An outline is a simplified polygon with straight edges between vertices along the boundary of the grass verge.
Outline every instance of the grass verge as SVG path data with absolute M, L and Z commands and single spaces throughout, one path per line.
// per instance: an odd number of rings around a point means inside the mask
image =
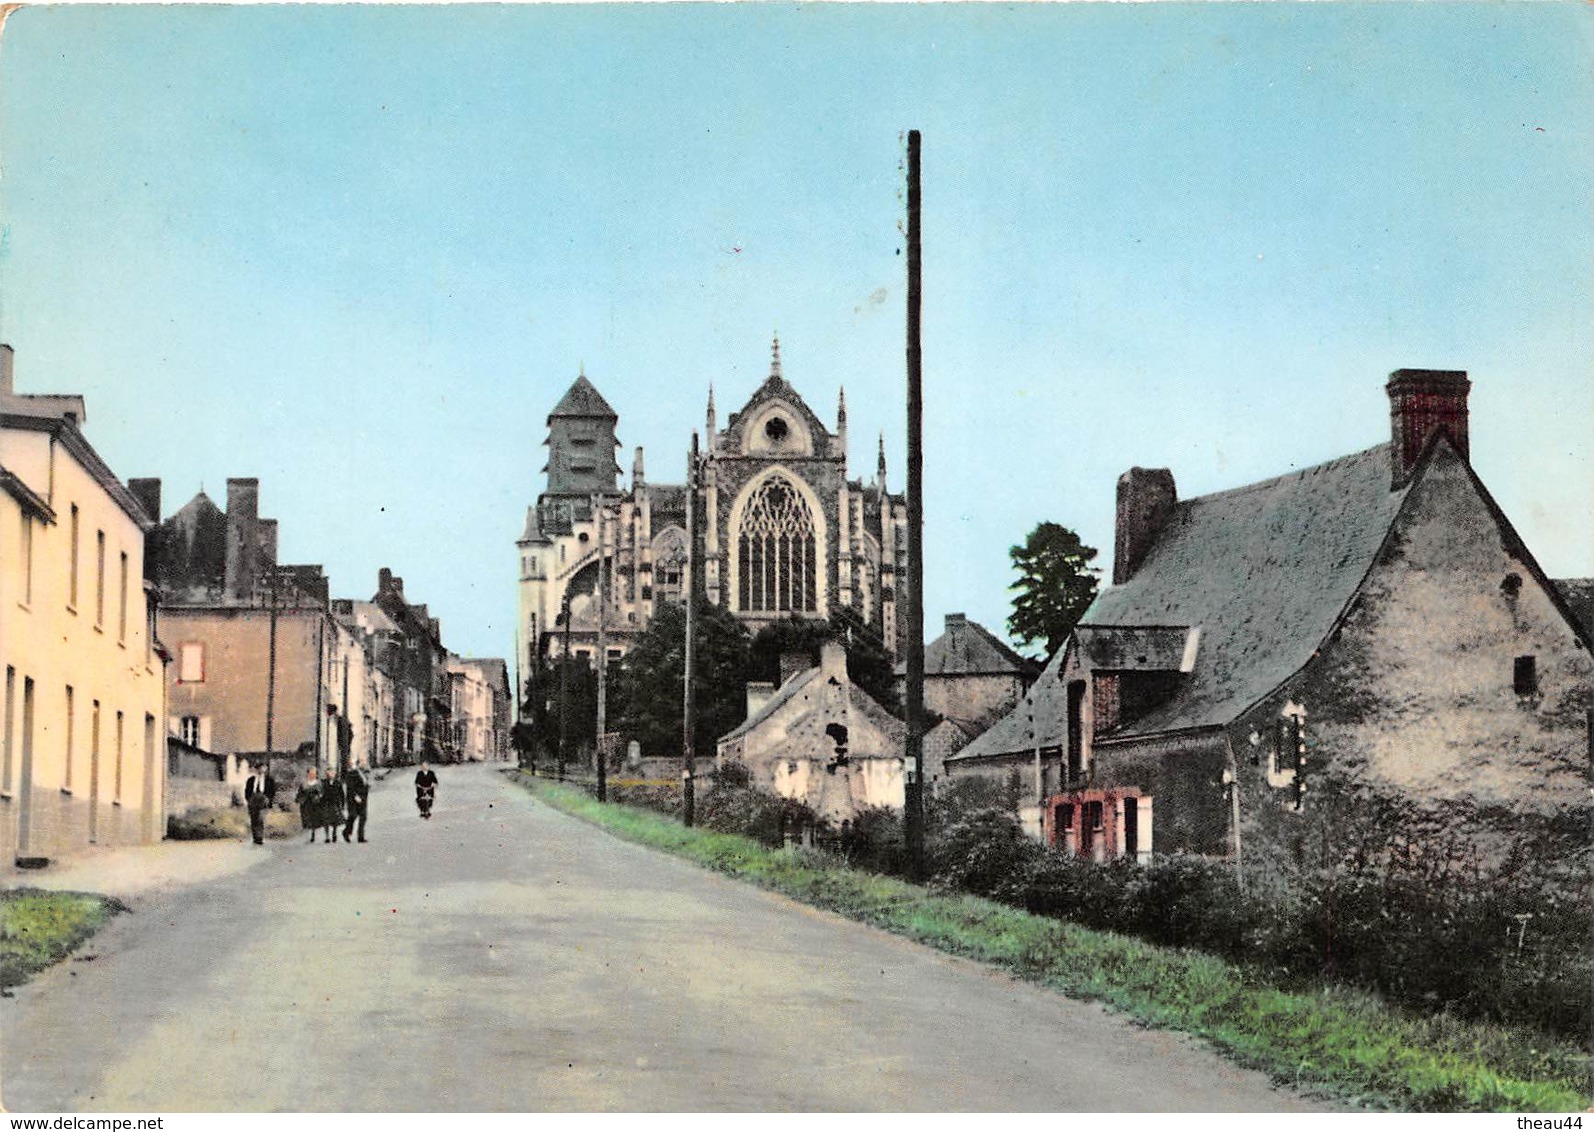
M 26 982 L 32 975 L 62 960 L 89 938 L 115 914 L 127 909 L 114 899 L 97 895 L 23 888 L 0 892 L 0 987 L 11 987 Z
M 1267 984 L 1257 972 L 1204 954 L 1176 950 L 1023 912 L 982 898 L 912 885 L 897 879 L 853 870 L 822 854 L 770 850 L 749 839 L 681 825 L 652 812 L 598 803 L 580 789 L 509 771 L 545 803 L 622 837 L 942 950 L 993 965 L 1073 996 L 1098 1000 L 1148 1026 L 1182 1031 L 1201 1037 L 1238 1062 L 1267 1073 L 1277 1083 L 1324 1092 L 1360 1105 L 1405 1111 L 1576 1112 L 1590 1107 L 1590 1061 L 1586 1051 L 1538 1034 L 1393 1009 L 1373 996 L 1339 988 L 1289 992 Z

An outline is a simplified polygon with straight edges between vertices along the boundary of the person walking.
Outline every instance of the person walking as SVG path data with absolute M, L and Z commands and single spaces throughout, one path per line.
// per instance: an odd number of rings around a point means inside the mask
M 368 808 L 369 783 L 366 776 L 364 759 L 353 765 L 344 779 L 344 787 L 347 817 L 343 832 L 343 838 L 346 843 L 357 830 L 359 843 L 366 843 L 366 824 Z
M 345 786 L 333 769 L 329 768 L 323 780 L 321 803 L 321 821 L 325 834 L 325 840 L 329 843 L 336 843 L 338 828 L 344 821 Z
M 251 835 L 254 845 L 264 844 L 265 822 L 265 813 L 274 802 L 277 785 L 269 773 L 269 764 L 260 763 L 253 766 L 253 772 L 246 781 L 244 795 L 249 815 Z
M 317 769 L 312 766 L 307 770 L 306 779 L 300 786 L 296 794 L 296 801 L 299 807 L 302 828 L 310 832 L 309 843 L 314 843 L 317 831 L 321 824 L 321 804 L 322 786 L 318 779 Z
M 421 818 L 429 820 L 439 779 L 426 762 L 422 762 L 415 779 L 416 799 Z

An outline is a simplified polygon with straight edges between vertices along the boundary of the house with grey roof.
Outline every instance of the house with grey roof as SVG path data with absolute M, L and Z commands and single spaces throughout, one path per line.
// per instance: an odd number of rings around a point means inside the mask
M 944 632 L 924 648 L 924 706 L 941 719 L 926 735 L 924 745 L 925 778 L 932 791 L 945 779 L 944 761 L 1013 709 L 1038 674 L 1038 666 L 1020 655 L 982 625 L 957 612 L 946 614 Z M 902 698 L 905 664 L 896 665 L 898 700 Z
M 1067 850 L 1099 859 L 1180 851 L 1262 859 L 1299 853 L 1349 798 L 1397 798 L 1502 850 L 1515 824 L 1587 807 L 1593 669 L 1590 632 L 1546 575 L 1469 463 L 1468 377 L 1461 371 L 1398 370 L 1388 379 L 1393 439 L 1365 451 L 1237 489 L 1180 501 L 1169 470 L 1132 469 L 1119 479 L 1113 578 L 1018 708 L 948 762 L 954 773 L 1004 773 L 1041 766 L 1044 837 Z

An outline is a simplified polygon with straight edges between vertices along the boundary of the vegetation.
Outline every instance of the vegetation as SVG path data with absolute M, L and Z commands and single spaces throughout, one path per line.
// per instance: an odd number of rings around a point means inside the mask
M 126 910 L 124 906 L 109 898 L 85 893 L 53 892 L 24 888 L 0 892 L 0 987 L 12 987 L 27 981 L 32 975 L 63 959 L 90 937 L 115 913 Z
M 849 676 L 852 682 L 894 715 L 902 714 L 895 687 L 894 663 L 876 626 L 868 624 L 853 610 L 841 607 L 828 622 L 792 616 L 765 626 L 752 638 L 746 680 L 779 683 L 781 656 L 796 652 L 806 655 L 811 665 L 818 665 L 820 645 L 831 640 L 841 643 L 846 653 Z
M 654 755 L 673 755 L 681 752 L 683 718 L 685 606 L 667 602 L 657 610 L 625 660 L 617 682 L 620 706 L 609 714 L 625 738 L 639 741 L 644 752 Z M 745 715 L 749 641 L 747 631 L 735 615 L 698 597 L 694 617 L 694 745 L 699 754 L 714 751 L 716 740 L 742 722 Z
M 1096 595 L 1100 571 L 1089 565 L 1099 552 L 1083 544 L 1076 533 L 1054 522 L 1042 522 L 1029 534 L 1023 545 L 1010 547 L 1011 560 L 1019 576 L 1009 589 L 1018 591 L 1007 625 L 1015 640 L 1027 646 L 1043 641 L 1048 657 L 1060 649 Z
M 1057 856 L 1000 825 L 1004 816 L 988 808 L 955 815 L 933 851 L 944 881 L 931 889 L 851 868 L 835 853 L 775 850 L 750 837 L 682 826 L 666 817 L 593 801 L 578 789 L 523 777 L 544 801 L 617 834 L 949 952 L 978 959 L 1072 995 L 1100 1000 L 1146 1024 L 1200 1035 L 1244 1064 L 1267 1071 L 1279 1083 L 1328 1090 L 1360 1104 L 1413 1111 L 1581 1111 L 1591 1100 L 1587 1052 L 1535 1032 L 1405 1010 L 1364 991 L 1318 985 L 1304 977 L 1185 949 L 1226 933 L 1201 911 L 1210 897 L 1205 863 L 1177 857 L 1166 874 L 1143 874 L 1135 887 L 1121 883 L 1134 870 L 1093 867 L 1063 872 Z M 1108 908 L 1165 934 L 1167 942 L 1158 944 L 1036 913 Z M 1012 898 L 1013 858 L 1021 858 L 1024 892 L 1044 906 L 1032 912 L 945 887 L 953 880 Z
M 243 840 L 250 836 L 248 811 L 241 806 L 195 808 L 184 813 L 168 815 L 167 838 L 179 841 L 202 840 Z M 299 832 L 299 820 L 296 812 L 271 809 L 266 812 L 266 837 L 271 838 L 287 838 Z

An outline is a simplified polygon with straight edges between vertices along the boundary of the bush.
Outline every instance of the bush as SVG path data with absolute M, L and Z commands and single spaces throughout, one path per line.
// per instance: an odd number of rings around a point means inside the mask
M 904 824 L 901 813 L 887 807 L 872 807 L 859 812 L 852 821 L 844 823 L 836 841 L 836 849 L 851 865 L 884 875 L 905 876 L 910 872 L 910 862 L 905 843 Z
M 976 894 L 1010 900 L 1022 892 L 1028 871 L 1047 850 L 1024 832 L 1015 818 L 1004 810 L 987 808 L 974 811 L 938 831 L 926 847 L 930 870 L 937 883 Z

